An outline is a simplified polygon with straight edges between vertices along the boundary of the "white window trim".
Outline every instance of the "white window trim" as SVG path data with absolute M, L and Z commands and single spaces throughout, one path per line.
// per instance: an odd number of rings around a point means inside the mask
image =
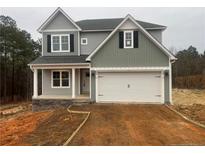
M 124 48 L 133 48 L 134 46 L 134 40 L 132 39 L 134 39 L 133 35 L 133 31 L 124 31 Z M 131 33 L 131 46 L 126 46 L 126 33 Z
M 70 75 L 70 70 L 52 70 L 51 73 L 51 87 L 54 88 L 70 88 L 70 83 L 71 85 L 70 81 L 71 83 L 70 78 L 71 80 Z M 60 72 L 60 86 L 53 86 L 53 72 Z M 69 86 L 62 86 L 62 72 L 68 72 Z
M 87 45 L 88 43 L 88 39 L 86 38 L 81 38 L 81 45 Z M 86 40 L 86 43 L 83 43 L 83 40 Z
M 51 35 L 51 52 L 58 52 L 56 53 L 61 52 L 70 52 L 70 34 L 54 34 L 56 35 Z M 62 50 L 62 46 L 61 37 L 63 36 L 68 36 L 68 50 Z M 53 37 L 55 37 L 56 36 L 60 37 L 59 38 L 60 49 L 55 51 L 53 49 Z

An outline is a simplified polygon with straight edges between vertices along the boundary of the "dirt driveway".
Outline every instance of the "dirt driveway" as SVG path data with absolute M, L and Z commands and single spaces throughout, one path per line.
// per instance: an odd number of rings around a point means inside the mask
M 91 115 L 88 121 L 74 138 L 69 145 L 205 145 L 205 129 L 196 126 L 184 120 L 173 112 L 169 110 L 166 106 L 160 105 L 100 105 L 75 106 L 71 108 L 75 110 L 80 110 L 91 111 Z

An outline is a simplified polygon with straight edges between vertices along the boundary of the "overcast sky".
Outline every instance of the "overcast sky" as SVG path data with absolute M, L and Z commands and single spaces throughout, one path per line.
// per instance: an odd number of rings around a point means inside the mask
M 205 8 L 150 8 L 152 7 L 146 8 L 138 7 L 132 8 L 121 8 L 63 8 L 64 11 L 75 21 L 83 19 L 104 18 L 112 18 L 125 17 L 128 13 L 132 15 L 136 19 L 144 21 L 151 22 L 167 26 L 167 28 L 163 34 L 163 44 L 169 49 L 173 47 L 179 50 L 187 48 L 191 45 L 195 46 L 201 54 L 205 49 Z M 41 34 L 37 33 L 37 28 L 41 25 L 56 8 L 17 8 L 0 8 L 0 15 L 6 15 L 11 17 L 16 20 L 17 24 L 20 28 L 25 30 L 29 32 L 36 41 L 37 38 L 41 38 Z

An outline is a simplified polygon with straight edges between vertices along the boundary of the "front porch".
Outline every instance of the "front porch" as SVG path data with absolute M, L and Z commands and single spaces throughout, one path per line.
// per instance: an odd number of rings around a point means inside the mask
M 59 65 L 61 66 L 55 65 L 45 65 L 31 66 L 31 68 L 33 72 L 33 95 L 32 99 L 35 100 L 78 100 L 83 101 L 83 100 L 87 102 L 91 98 L 90 89 L 91 78 L 90 73 L 90 65 L 88 64 L 84 64 L 72 65 L 66 64 L 68 65 Z M 39 81 L 39 78 L 38 73 L 40 69 L 41 73 L 41 81 Z M 42 89 L 40 93 L 38 85 L 41 85 Z

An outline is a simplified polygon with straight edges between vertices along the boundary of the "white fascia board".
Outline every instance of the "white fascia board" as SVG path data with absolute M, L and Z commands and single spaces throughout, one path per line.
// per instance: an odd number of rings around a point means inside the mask
M 98 71 L 108 71 L 112 72 L 117 71 L 162 71 L 171 69 L 168 67 L 92 67 L 91 70 Z
M 69 65 L 71 66 L 67 65 L 68 66 L 64 65 L 65 66 L 61 65 L 57 65 L 53 66 L 52 65 L 42 66 L 38 66 L 34 65 L 36 66 L 31 66 L 31 70 L 38 69 L 70 69 L 74 68 L 78 69 L 85 68 L 90 69 L 90 66 L 88 65 Z
M 59 6 L 48 18 L 37 30 L 37 31 L 41 33 L 42 32 L 44 31 L 42 29 L 56 16 L 58 12 L 60 12 L 75 26 L 79 31 L 83 30 L 71 19 L 73 18 L 71 18 L 66 14 L 68 13 L 65 13 Z
M 138 26 L 140 31 L 144 33 L 152 42 L 165 52 L 165 54 L 171 58 L 171 60 L 176 60 L 176 57 L 169 52 L 167 48 L 166 48 L 160 43 L 148 32 L 130 15 L 128 14 L 120 24 L 114 29 L 102 43 L 86 58 L 86 61 L 90 61 L 92 56 L 95 54 L 96 54 L 97 51 L 112 37 L 122 24 L 128 19 L 129 19 Z
M 59 64 L 55 63 L 57 64 L 28 64 L 28 66 L 29 66 L 31 70 L 36 69 L 63 69 L 78 68 L 88 68 L 92 67 L 90 65 L 90 63 L 71 63 L 67 64 L 69 63 L 62 64 L 64 63 Z

